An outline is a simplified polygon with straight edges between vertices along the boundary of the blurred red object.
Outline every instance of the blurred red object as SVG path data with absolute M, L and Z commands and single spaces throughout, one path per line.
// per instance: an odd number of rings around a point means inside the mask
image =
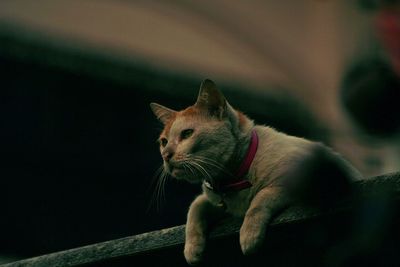
M 394 70 L 400 78 L 400 6 L 394 7 L 391 6 L 383 9 L 378 13 L 377 20 L 377 27 L 378 35 L 381 40 L 384 47 L 387 51 Z

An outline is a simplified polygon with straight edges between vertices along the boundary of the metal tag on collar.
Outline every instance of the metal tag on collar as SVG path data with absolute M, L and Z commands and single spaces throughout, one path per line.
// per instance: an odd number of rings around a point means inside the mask
M 221 200 L 217 205 L 217 207 L 222 208 L 224 210 L 228 209 L 227 208 L 226 204 L 223 200 L 222 198 Z
M 214 190 L 213 185 L 212 187 L 211 183 L 206 180 L 204 180 L 204 184 L 206 188 L 210 190 Z

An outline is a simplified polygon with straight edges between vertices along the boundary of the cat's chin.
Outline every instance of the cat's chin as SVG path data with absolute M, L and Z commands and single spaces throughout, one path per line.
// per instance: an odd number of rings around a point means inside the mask
M 201 182 L 202 181 L 200 178 L 196 178 L 188 175 L 188 174 L 184 169 L 178 168 L 174 168 L 170 171 L 170 175 L 174 178 L 178 180 L 188 182 L 192 184 L 196 184 Z
M 170 170 L 170 175 L 175 178 L 178 179 L 184 179 L 185 173 L 186 173 L 184 169 L 182 168 L 173 167 L 171 171 Z

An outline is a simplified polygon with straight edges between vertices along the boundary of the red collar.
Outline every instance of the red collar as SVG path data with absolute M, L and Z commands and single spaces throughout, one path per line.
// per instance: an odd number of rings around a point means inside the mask
M 259 139 L 257 134 L 254 129 L 251 134 L 251 138 L 248 150 L 238 170 L 235 175 L 237 179 L 232 182 L 224 184 L 224 183 L 217 185 L 219 186 L 212 185 L 208 181 L 204 181 L 204 185 L 210 190 L 218 192 L 223 193 L 230 191 L 239 191 L 250 187 L 253 185 L 248 180 L 243 178 L 247 173 L 254 159 L 255 155 L 257 151 Z

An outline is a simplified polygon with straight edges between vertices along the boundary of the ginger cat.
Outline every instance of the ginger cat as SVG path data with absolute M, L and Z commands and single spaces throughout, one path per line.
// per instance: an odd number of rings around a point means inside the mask
M 188 263 L 194 265 L 202 260 L 208 228 L 211 221 L 226 213 L 244 218 L 240 231 L 240 243 L 242 251 L 245 255 L 255 252 L 263 244 L 267 226 L 276 214 L 296 201 L 305 199 L 311 195 L 315 199 L 329 198 L 334 193 L 341 193 L 347 190 L 351 180 L 360 179 L 361 175 L 344 159 L 324 145 L 301 138 L 287 135 L 267 126 L 257 125 L 245 115 L 231 107 L 223 95 L 212 81 L 207 79 L 202 82 L 196 103 L 182 111 L 175 111 L 155 103 L 150 104 L 151 108 L 156 116 L 165 126 L 159 138 L 160 148 L 164 170 L 176 179 L 184 179 L 191 183 L 201 183 L 203 191 L 201 195 L 197 196 L 190 206 L 187 217 L 184 255 Z

